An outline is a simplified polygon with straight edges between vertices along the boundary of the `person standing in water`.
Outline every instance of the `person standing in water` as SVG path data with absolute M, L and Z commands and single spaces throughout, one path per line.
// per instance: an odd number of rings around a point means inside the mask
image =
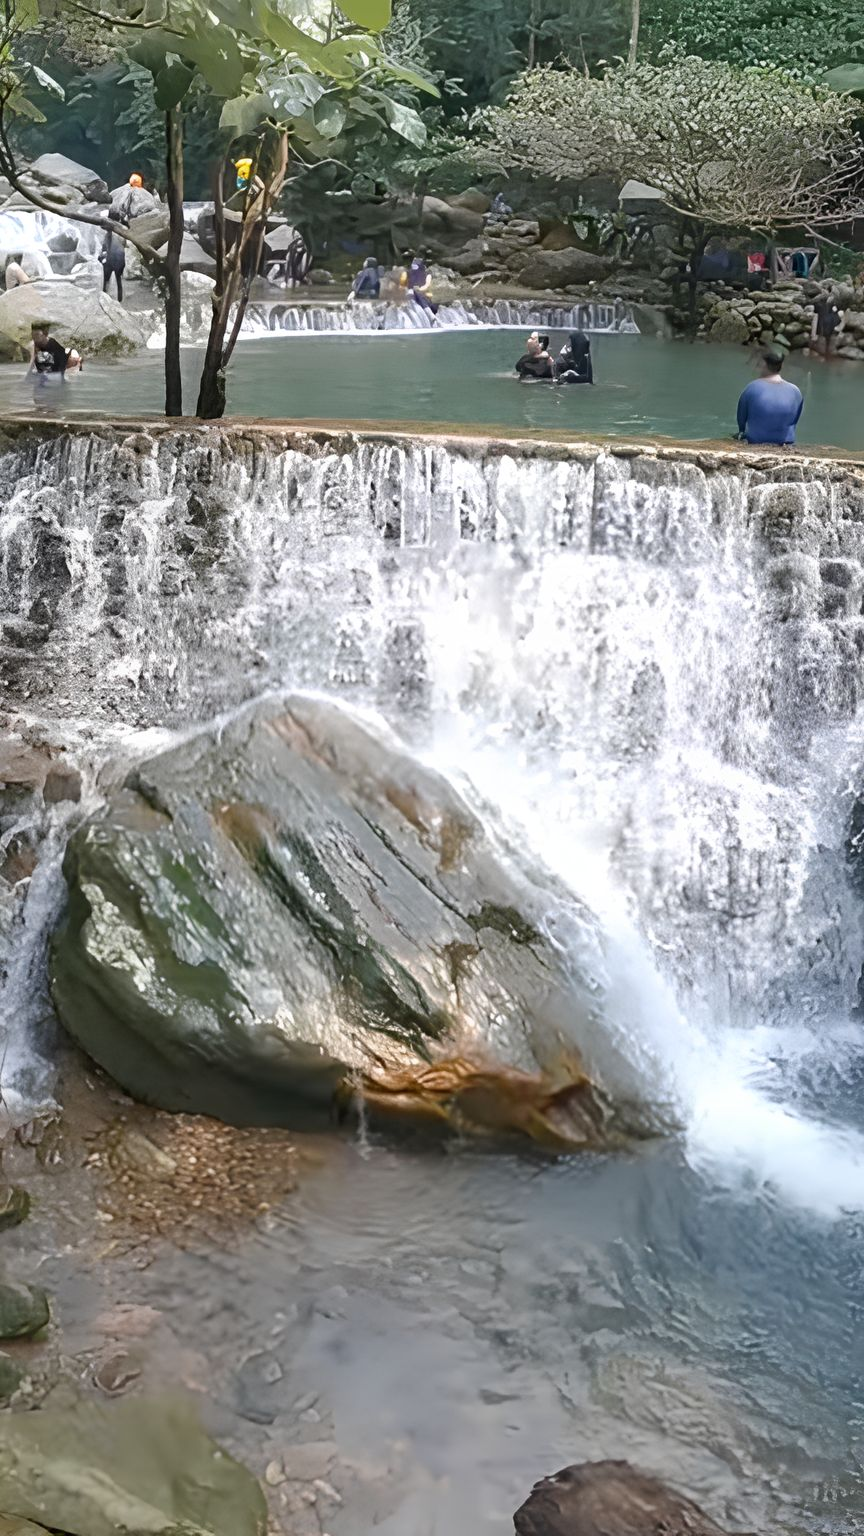
M 783 354 L 775 349 L 768 349 L 761 355 L 761 377 L 750 383 L 740 396 L 737 412 L 738 435 L 740 439 L 752 444 L 794 445 L 796 438 L 796 428 L 803 410 L 803 396 L 798 387 L 782 378 Z
M 845 312 L 840 309 L 833 296 L 829 292 L 814 303 L 814 314 L 811 329 L 811 347 L 818 349 L 827 357 L 843 333 L 845 322 Z
M 572 333 L 559 355 L 556 365 L 556 379 L 560 383 L 594 384 L 593 367 L 589 338 L 581 330 Z
M 535 332 L 527 340 L 525 353 L 519 358 L 515 366 L 515 371 L 521 380 L 552 380 L 554 376 L 553 364 L 548 352 L 548 337 L 539 337 Z

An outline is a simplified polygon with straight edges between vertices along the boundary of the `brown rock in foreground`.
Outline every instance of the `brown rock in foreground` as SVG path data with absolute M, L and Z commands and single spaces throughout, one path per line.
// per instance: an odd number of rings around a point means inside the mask
M 606 1461 L 573 1465 L 536 1484 L 530 1496 L 513 1517 L 516 1536 L 728 1536 L 696 1504 L 666 1487 L 660 1480 L 635 1470 L 627 1461 Z

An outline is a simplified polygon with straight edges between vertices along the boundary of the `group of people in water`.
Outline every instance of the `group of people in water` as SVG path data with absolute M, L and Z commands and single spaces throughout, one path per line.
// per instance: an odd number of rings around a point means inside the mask
M 522 382 L 548 381 L 558 384 L 593 384 L 594 380 L 590 340 L 582 330 L 572 332 L 556 359 L 550 352 L 550 336 L 533 331 L 526 343 L 526 349 L 515 365 L 515 371 Z
M 737 409 L 737 439 L 754 445 L 793 446 L 796 440 L 796 429 L 805 404 L 801 390 L 782 376 L 784 353 L 777 348 L 769 348 L 761 353 L 759 360 L 759 377 L 751 382 L 741 394 Z M 527 339 L 525 352 L 516 363 L 515 371 L 522 382 L 546 381 L 558 384 L 594 384 L 590 339 L 581 331 L 572 332 L 556 358 L 550 352 L 550 336 L 535 331 Z

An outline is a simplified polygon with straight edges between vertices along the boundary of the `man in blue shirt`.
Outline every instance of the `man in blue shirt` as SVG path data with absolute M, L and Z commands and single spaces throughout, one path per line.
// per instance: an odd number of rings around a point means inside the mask
M 737 419 L 740 438 L 752 444 L 793 445 L 796 439 L 795 430 L 803 409 L 803 396 L 797 387 L 782 378 L 783 355 L 779 350 L 769 349 L 763 353 L 760 378 L 752 382 L 742 393 L 738 403 Z

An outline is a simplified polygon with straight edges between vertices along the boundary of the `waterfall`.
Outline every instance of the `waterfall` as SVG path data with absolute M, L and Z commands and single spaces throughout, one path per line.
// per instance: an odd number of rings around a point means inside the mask
M 24 265 L 35 277 L 66 275 L 79 263 L 95 256 L 101 247 L 102 235 L 97 228 L 78 223 L 60 213 L 32 207 L 4 208 L 0 213 L 0 252 L 5 257 L 19 252 L 28 258 Z
M 470 326 L 494 326 L 556 330 L 582 329 L 594 333 L 639 332 L 631 308 L 622 301 L 585 301 L 572 304 L 503 299 L 493 301 L 455 300 L 442 304 L 434 321 L 436 328 L 456 328 Z M 275 333 L 417 331 L 432 329 L 433 316 L 417 304 L 378 302 L 319 304 L 275 301 L 268 304 L 250 305 L 244 323 L 244 336 L 258 336 Z
M 842 1075 L 859 1050 L 850 1022 L 861 966 L 860 903 L 848 879 L 845 848 L 862 766 L 864 535 L 861 471 L 827 462 L 678 450 L 248 429 L 81 429 L 47 425 L 8 442 L 0 455 L 0 664 L 9 708 L 18 706 L 113 749 L 127 732 L 186 727 L 272 688 L 316 688 L 381 712 L 422 751 L 462 776 L 486 811 L 589 901 L 614 937 L 615 966 L 607 981 L 632 1060 L 674 1088 L 700 1144 L 748 1158 L 774 1180 L 805 1184 L 815 1203 L 852 1203 L 864 1166 L 857 1141 L 831 1163 L 820 1156 L 827 1130 L 808 1119 L 817 1084 Z M 561 911 L 549 920 L 563 949 L 573 941 Z

